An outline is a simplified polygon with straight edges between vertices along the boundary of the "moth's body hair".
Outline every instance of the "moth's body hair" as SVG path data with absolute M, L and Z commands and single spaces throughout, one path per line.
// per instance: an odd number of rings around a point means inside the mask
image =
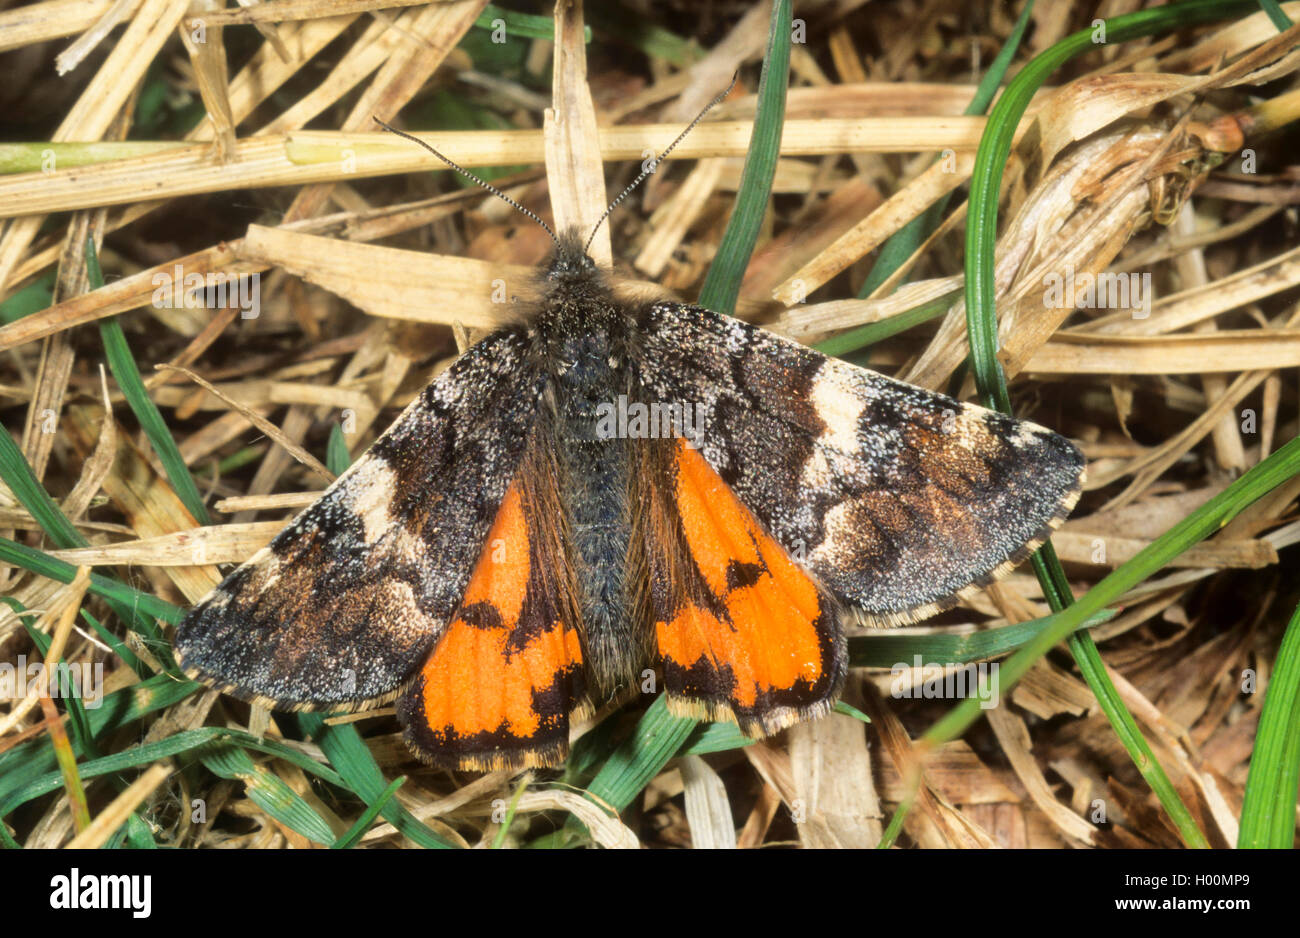
M 543 432 L 555 448 L 558 492 L 577 595 L 592 694 L 597 703 L 611 699 L 635 682 L 637 674 L 649 663 L 652 625 L 642 613 L 643 561 L 632 507 L 638 487 L 634 447 L 629 439 L 598 435 L 599 409 L 613 401 L 637 395 L 637 384 L 630 357 L 637 326 L 627 307 L 617 301 L 606 276 L 584 252 L 576 230 L 561 234 L 556 251 L 540 279 L 541 300 L 526 311 L 539 369 L 550 378 L 544 399 Z

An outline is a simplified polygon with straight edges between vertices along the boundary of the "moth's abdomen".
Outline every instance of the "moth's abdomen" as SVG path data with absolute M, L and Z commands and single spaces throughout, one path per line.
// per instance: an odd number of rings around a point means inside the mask
M 644 645 L 641 624 L 632 620 L 634 586 L 629 577 L 632 537 L 630 502 L 633 460 L 629 442 L 606 417 L 609 409 L 629 393 L 629 381 L 618 350 L 607 333 L 595 332 L 571 337 L 564 342 L 561 354 L 563 365 L 555 380 L 557 426 L 555 435 L 560 476 L 559 494 L 564 504 L 574 572 L 587 639 L 587 659 L 596 696 L 610 696 L 632 681 L 643 656 L 635 650 Z

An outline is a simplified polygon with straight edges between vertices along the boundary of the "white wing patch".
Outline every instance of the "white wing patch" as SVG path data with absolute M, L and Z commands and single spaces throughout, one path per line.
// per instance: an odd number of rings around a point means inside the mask
M 350 496 L 349 506 L 363 525 L 365 545 L 373 545 L 389 530 L 393 523 L 390 511 L 390 506 L 398 481 L 395 473 L 385 460 L 376 456 L 370 456 L 359 461 L 348 475 L 345 490 Z

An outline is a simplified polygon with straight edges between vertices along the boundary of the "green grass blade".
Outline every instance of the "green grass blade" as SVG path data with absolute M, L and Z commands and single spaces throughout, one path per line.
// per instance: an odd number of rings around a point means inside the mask
M 188 146 L 186 141 L 134 141 L 65 142 L 44 141 L 34 142 L 7 142 L 0 145 L 0 175 L 41 172 L 55 165 L 60 171 L 118 160 L 146 157 Z
M 49 307 L 53 301 L 53 289 L 56 273 L 50 271 L 26 286 L 14 292 L 0 304 L 0 323 L 8 324 Z
M 194 730 L 179 733 L 161 740 L 132 747 L 124 751 L 93 760 L 89 760 L 79 765 L 82 778 L 93 778 L 141 766 L 187 751 L 212 738 L 212 734 L 205 730 Z M 0 817 L 4 817 L 22 804 L 49 793 L 60 787 L 63 781 L 57 771 L 46 771 L 15 785 L 8 776 L 0 784 Z M 191 734 L 202 734 L 197 738 Z
M 891 669 L 898 665 L 907 666 L 918 655 L 926 664 L 941 665 L 969 664 L 1011 654 L 1041 632 L 1052 627 L 1059 620 L 1059 614 L 1053 614 L 1042 618 L 961 635 L 942 634 L 920 635 L 896 635 L 887 633 L 850 637 L 848 644 L 850 666 Z M 1079 629 L 1089 629 L 1110 620 L 1117 613 L 1112 610 L 1102 610 L 1080 625 Z
M 501 849 L 504 843 L 517 812 L 520 800 L 529 786 L 531 779 L 526 774 L 517 784 L 513 795 L 506 810 L 506 814 L 500 825 L 493 839 L 491 849 Z
M 733 212 L 699 296 L 699 305 L 727 314 L 734 312 L 742 281 L 767 211 L 779 153 L 784 120 L 790 56 L 792 11 L 790 0 L 774 0 L 768 44 L 760 79 L 755 120 Z
M 406 776 L 400 776 L 390 783 L 378 799 L 367 806 L 354 825 L 341 837 L 332 844 L 332 849 L 350 849 L 358 843 L 375 818 L 406 780 Z
M 350 724 L 332 725 L 325 723 L 324 715 L 316 713 L 299 713 L 297 717 L 300 728 L 311 736 L 321 748 L 348 788 L 369 806 L 380 800 L 388 786 L 379 767 L 354 726 Z M 378 812 L 403 834 L 419 845 L 431 848 L 449 848 L 453 846 L 413 816 L 398 802 L 390 799 Z
M 1034 6 L 1034 0 L 1028 0 L 1022 10 L 1007 39 L 978 85 L 971 101 L 962 113 L 968 116 L 977 116 L 985 113 L 994 99 L 1018 49 L 1031 17 Z
M 103 574 L 91 573 L 89 591 L 145 616 L 159 618 L 177 625 L 185 612 L 179 608 L 159 598 L 131 587 Z M 71 564 L 40 551 L 0 537 L 0 560 L 63 583 L 71 583 L 75 576 L 77 568 Z M 142 633 L 152 641 L 163 642 L 161 634 L 151 625 L 149 630 Z
M 575 788 L 584 788 L 621 741 L 620 726 L 626 722 L 626 714 L 615 711 L 585 733 L 574 743 L 564 764 L 563 783 Z
M 115 654 L 143 680 L 151 677 L 152 673 L 142 661 L 115 635 L 99 622 L 95 616 L 83 608 L 80 612 L 81 616 L 92 628 L 103 642 L 109 646 Z
M 619 811 L 623 810 L 678 752 L 699 724 L 694 720 L 675 717 L 669 714 L 665 698 L 661 695 L 646 710 L 632 735 L 608 758 L 586 790 L 597 802 L 610 805 Z
M 1245 788 L 1237 847 L 1242 848 L 1290 848 L 1294 846 L 1297 797 L 1300 786 L 1300 607 L 1296 608 L 1287 626 L 1266 692 Z
M 216 476 L 221 477 L 233 473 L 244 466 L 253 464 L 264 455 L 268 447 L 260 444 L 251 446 L 243 447 L 232 454 L 216 462 Z
M 1288 15 L 1282 9 L 1276 0 L 1258 0 L 1259 5 L 1279 32 L 1283 32 L 1290 28 L 1293 24 Z
M 0 434 L 0 476 L 19 502 L 38 523 L 58 548 L 65 549 L 87 546 L 87 542 L 62 512 L 35 476 L 18 446 L 7 431 Z
M 337 476 L 342 474 L 350 466 L 351 458 L 342 430 L 338 424 L 334 424 L 331 429 L 327 445 L 325 464 L 327 468 Z
M 490 30 L 502 29 L 506 36 L 553 41 L 555 37 L 554 21 L 551 17 L 517 12 L 505 9 L 493 4 L 488 4 L 476 20 L 474 25 L 479 28 Z M 584 36 L 585 43 L 591 43 L 591 28 L 586 26 Z
M 939 317 L 945 314 L 958 296 L 958 291 L 954 291 L 883 320 L 857 327 L 818 343 L 812 347 L 826 355 L 840 357 L 847 355 L 925 322 Z
M 124 837 L 127 846 L 132 849 L 158 849 L 158 844 L 154 841 L 152 829 L 136 812 L 129 816 L 123 829 Z
M 737 724 L 728 722 L 698 724 L 682 745 L 676 755 L 702 755 L 741 748 L 753 744 L 759 740 L 747 736 L 742 732 Z
M 67 685 L 60 685 L 61 697 L 65 700 L 69 718 L 74 751 L 83 759 L 95 759 L 101 756 L 95 741 L 95 733 L 90 725 L 82 699 L 80 689 L 70 681 Z M 129 837 L 135 847 L 156 847 L 151 830 L 135 812 L 128 817 L 128 823 L 107 842 L 109 847 L 116 846 L 118 841 Z M 32 641 L 42 656 L 47 655 L 53 638 L 37 630 L 24 620 L 24 625 Z M 80 613 L 99 630 L 100 634 L 125 652 L 132 659 L 136 659 L 117 639 L 100 626 L 84 608 Z M 21 614 L 26 614 L 22 604 L 12 597 L 0 597 L 0 599 Z M 119 779 L 113 779 L 119 790 L 125 790 L 127 784 Z M 44 737 L 45 741 L 53 748 L 54 742 L 52 737 Z M 56 748 L 53 752 L 57 762 L 58 752 Z M 64 665 L 61 658 L 56 667 Z
M 152 713 L 166 709 L 197 690 L 200 685 L 161 674 L 104 698 L 99 707 L 85 711 L 90 737 L 114 732 Z M 0 755 L 0 818 L 27 801 L 55 790 L 62 784 L 52 741 L 46 736 L 22 744 Z M 292 748 L 271 740 L 258 740 L 245 733 L 215 727 L 195 732 L 203 735 L 184 737 L 173 745 L 171 752 L 179 752 L 214 739 L 227 738 L 239 742 L 247 748 L 262 751 L 293 763 L 331 783 L 345 787 L 341 778 L 331 770 Z M 115 773 L 119 769 L 150 761 L 155 756 L 147 751 L 130 763 L 102 762 L 96 758 L 77 767 L 82 778 Z M 148 829 L 133 825 L 125 837 L 134 846 L 156 846 Z M 149 839 L 148 845 L 138 842 L 139 836 L 147 832 Z
M 242 782 L 249 798 L 277 821 L 312 841 L 325 845 L 333 844 L 337 838 L 329 825 L 305 800 L 277 775 L 254 762 L 243 748 L 227 744 L 209 745 L 202 748 L 199 754 L 203 765 L 211 772 L 221 778 Z
M 588 21 L 601 34 L 621 41 L 638 50 L 652 60 L 663 60 L 678 68 L 688 67 L 703 56 L 702 47 L 693 39 L 686 39 L 662 27 L 635 11 L 622 6 L 606 6 L 598 4 L 589 4 L 584 11 Z
M 114 318 L 101 322 L 100 329 L 102 340 L 109 367 L 125 399 L 138 420 L 160 461 L 176 494 L 189 512 L 200 525 L 210 524 L 210 519 L 198 489 L 161 414 L 149 396 L 135 363 L 119 322 Z
M 132 748 L 111 756 L 90 760 L 78 766 L 82 777 L 89 778 L 115 774 L 130 768 L 142 766 L 163 758 L 190 754 L 218 777 L 243 782 L 251 799 L 276 820 L 307 838 L 323 844 L 332 844 L 336 837 L 327 822 L 281 779 L 251 759 L 247 750 L 263 752 L 288 761 L 332 784 L 346 787 L 341 776 L 291 747 L 273 740 L 259 739 L 245 732 L 217 727 L 205 727 L 179 733 L 165 739 Z M 62 782 L 58 772 L 48 772 L 23 780 L 21 784 L 10 785 L 0 797 L 0 818 L 27 802 L 56 790 Z
M 162 416 L 148 394 L 117 317 L 113 317 L 100 322 L 100 331 L 109 367 L 123 394 L 160 461 L 176 494 L 196 521 L 203 525 L 209 524 L 210 520 L 196 485 Z M 93 240 L 88 237 L 85 250 L 88 275 L 92 289 L 101 288 L 104 282 Z

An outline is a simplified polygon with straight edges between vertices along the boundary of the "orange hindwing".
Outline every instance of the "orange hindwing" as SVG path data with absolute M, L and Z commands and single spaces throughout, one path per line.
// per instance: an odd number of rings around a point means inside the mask
M 512 483 L 499 509 L 460 606 L 397 705 L 409 745 L 427 761 L 448 767 L 479 771 L 558 764 L 567 750 L 570 715 L 582 697 L 582 647 L 571 615 L 564 613 L 554 561 L 543 547 L 554 540 L 540 526 L 537 502 L 525 478 Z
M 829 710 L 845 674 L 844 643 L 833 605 L 810 578 L 764 530 L 696 450 L 677 439 L 658 479 L 650 550 L 655 639 L 670 708 L 681 714 L 712 719 L 734 718 L 749 735 L 765 735 Z

